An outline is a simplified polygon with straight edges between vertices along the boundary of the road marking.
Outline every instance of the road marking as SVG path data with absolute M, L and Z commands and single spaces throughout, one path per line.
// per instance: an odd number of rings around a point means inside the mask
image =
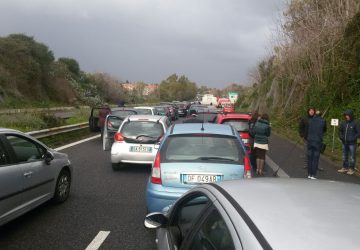
M 95 250 L 99 249 L 102 244 L 108 236 L 110 233 L 110 231 L 99 231 L 99 232 L 95 238 L 93 240 L 88 246 L 85 250 Z
M 98 135 L 85 139 L 79 141 L 66 145 L 56 148 L 53 150 L 60 151 L 67 148 L 83 143 L 89 141 L 100 137 L 102 135 Z
M 266 154 L 266 161 L 267 165 L 269 165 L 275 173 L 277 170 L 277 176 L 280 177 L 284 177 L 289 178 L 289 175 L 282 169 L 268 156 Z

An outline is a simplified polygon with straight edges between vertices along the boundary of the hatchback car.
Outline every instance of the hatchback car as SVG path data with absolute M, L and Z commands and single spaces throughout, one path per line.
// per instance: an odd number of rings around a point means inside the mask
M 357 235 L 360 223 L 360 201 L 359 197 L 360 185 L 330 181 L 321 180 L 313 182 L 306 179 L 272 178 L 263 178 L 250 181 L 231 181 L 198 186 L 183 196 L 165 213 L 154 213 L 147 215 L 144 223 L 146 228 L 157 228 L 156 239 L 158 249 L 263 249 L 276 249 L 280 250 L 297 249 L 317 250 L 340 249 L 359 249 L 360 239 Z
M 223 125 L 204 123 L 189 123 L 187 124 L 176 124 L 169 129 L 162 142 L 158 151 L 152 167 L 152 172 L 147 184 L 146 195 L 148 211 L 152 212 L 156 211 L 160 211 L 165 207 L 171 204 L 185 192 L 195 185 L 202 183 L 217 182 L 225 180 L 242 179 L 246 174 L 246 177 L 251 177 L 250 166 L 244 145 L 241 140 L 238 133 L 229 125 Z
M 138 115 L 133 115 L 125 118 L 114 138 L 114 142 L 111 147 L 111 160 L 113 169 L 118 170 L 124 163 L 141 164 L 152 164 L 158 149 L 159 143 L 171 123 L 166 116 Z
M 154 107 L 134 107 L 134 108 L 140 116 L 141 115 L 158 115 L 157 112 L 156 108 Z
M 249 122 L 252 116 L 248 113 L 227 113 L 225 114 L 218 114 L 216 119 L 216 123 L 219 124 L 227 124 L 231 125 L 239 132 L 242 139 L 248 150 L 250 149 L 249 142 L 250 135 L 249 132 Z
M 72 167 L 67 155 L 53 150 L 34 138 L 21 132 L 15 130 L 0 128 L 0 226 L 51 199 L 56 202 L 60 203 L 65 201 L 69 195 L 72 176 Z

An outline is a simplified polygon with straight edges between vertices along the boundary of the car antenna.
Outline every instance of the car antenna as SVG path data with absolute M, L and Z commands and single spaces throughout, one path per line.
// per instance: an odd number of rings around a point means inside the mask
M 205 116 L 203 111 L 203 115 L 202 124 L 201 131 L 204 131 L 204 118 Z

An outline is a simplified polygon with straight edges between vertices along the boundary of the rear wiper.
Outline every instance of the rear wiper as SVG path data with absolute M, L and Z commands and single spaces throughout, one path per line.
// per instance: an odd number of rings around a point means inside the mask
M 219 157 L 214 157 L 210 156 L 212 157 L 200 157 L 196 159 L 199 160 L 215 160 L 230 161 L 235 161 L 235 160 L 227 158 Z
M 140 135 L 138 136 L 134 139 L 138 139 L 140 137 L 147 137 L 153 139 L 157 138 L 157 137 L 146 135 Z

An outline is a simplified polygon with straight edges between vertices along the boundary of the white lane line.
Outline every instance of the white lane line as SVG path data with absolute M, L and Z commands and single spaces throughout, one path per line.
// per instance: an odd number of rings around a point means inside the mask
M 102 135 L 98 135 L 85 139 L 79 141 L 66 145 L 56 148 L 53 150 L 60 151 L 67 148 L 83 143 L 89 141 L 100 137 Z
M 99 249 L 102 244 L 108 236 L 110 233 L 110 231 L 99 231 L 99 232 L 95 238 L 93 240 L 88 246 L 85 250 L 95 250 Z
M 284 177 L 289 178 L 289 175 L 282 169 L 268 156 L 266 154 L 266 161 L 267 165 L 269 165 L 275 173 L 276 170 L 277 172 L 277 176 L 280 177 Z

